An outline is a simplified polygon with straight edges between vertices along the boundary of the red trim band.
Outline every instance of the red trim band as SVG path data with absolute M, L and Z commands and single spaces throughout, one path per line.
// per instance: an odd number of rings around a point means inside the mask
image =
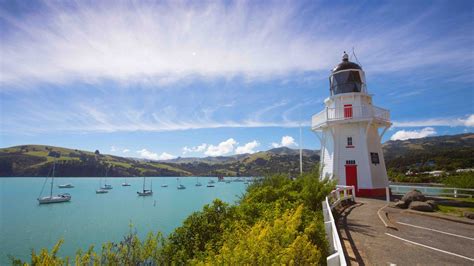
M 356 196 L 365 197 L 381 197 L 386 195 L 386 188 L 382 188 L 366 189 L 361 189 L 359 188 L 356 192 Z

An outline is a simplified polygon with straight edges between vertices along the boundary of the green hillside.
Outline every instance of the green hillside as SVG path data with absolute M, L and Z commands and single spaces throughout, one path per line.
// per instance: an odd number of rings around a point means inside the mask
M 157 162 L 146 162 L 115 156 L 73 149 L 40 145 L 23 145 L 8 148 L 0 149 L 0 176 L 46 176 L 50 170 L 54 159 L 57 159 L 56 176 L 75 177 L 104 176 L 107 165 L 109 167 L 108 176 L 182 176 L 191 175 L 191 173 L 175 167 L 171 165 Z
M 24 145 L 0 149 L 0 176 L 46 176 L 50 170 L 55 156 L 58 156 L 56 176 L 74 177 L 83 176 L 103 176 L 107 166 L 111 167 L 108 175 L 117 177 L 126 176 L 221 176 L 261 176 L 276 173 L 282 173 L 296 176 L 299 172 L 299 150 L 283 147 L 255 153 L 227 156 L 196 158 L 179 158 L 167 161 L 149 161 L 141 159 L 126 158 L 87 151 L 40 145 Z M 401 141 L 387 141 L 383 146 L 385 160 L 389 172 L 403 173 L 409 170 L 421 172 L 431 170 L 445 170 L 450 171 L 461 168 L 474 168 L 474 133 L 456 135 L 441 136 Z M 303 150 L 303 167 L 306 172 L 319 162 L 319 151 L 309 150 Z

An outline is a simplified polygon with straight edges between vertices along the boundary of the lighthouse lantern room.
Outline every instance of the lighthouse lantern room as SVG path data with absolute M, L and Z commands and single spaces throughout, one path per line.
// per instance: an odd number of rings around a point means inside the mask
M 321 178 L 337 179 L 339 185 L 355 186 L 356 196 L 383 196 L 388 185 L 388 180 L 381 143 L 382 136 L 391 125 L 389 111 L 373 105 L 372 100 L 372 95 L 368 94 L 364 72 L 358 64 L 349 61 L 348 55 L 344 52 L 342 62 L 333 69 L 329 78 L 330 88 L 330 96 L 324 101 L 325 109 L 312 117 L 312 130 L 316 132 L 321 142 Z

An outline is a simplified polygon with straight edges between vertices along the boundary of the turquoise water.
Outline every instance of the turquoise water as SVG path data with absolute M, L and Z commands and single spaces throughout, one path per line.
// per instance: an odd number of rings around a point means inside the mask
M 182 223 L 185 218 L 193 212 L 202 209 L 203 205 L 210 203 L 216 198 L 233 204 L 245 191 L 247 185 L 242 182 L 234 182 L 230 183 L 216 182 L 213 188 L 205 187 L 209 179 L 204 177 L 199 179 L 203 186 L 195 187 L 196 177 L 180 178 L 181 182 L 187 189 L 178 191 L 176 178 L 168 177 L 147 178 L 147 187 L 152 179 L 154 195 L 150 197 L 138 197 L 136 191 L 142 189 L 143 178 L 126 178 L 131 187 L 122 187 L 123 178 L 109 178 L 107 182 L 114 187 L 106 194 L 96 194 L 95 190 L 99 187 L 99 178 L 56 178 L 53 195 L 65 191 L 72 195 L 72 202 L 43 205 L 38 205 L 37 199 L 44 182 L 44 178 L 0 178 L 0 265 L 9 264 L 8 254 L 27 261 L 32 248 L 38 250 L 43 247 L 51 248 L 61 237 L 65 241 L 60 251 L 61 255 L 73 256 L 78 248 L 86 249 L 93 243 L 96 247 L 96 251 L 100 250 L 101 244 L 107 241 L 120 241 L 129 230 L 130 221 L 134 226 L 141 238 L 151 231 L 160 231 L 166 235 Z M 70 183 L 76 188 L 68 189 L 60 189 L 55 185 Z M 49 183 L 45 188 L 44 195 L 49 193 Z M 168 184 L 167 188 L 160 187 L 164 183 Z

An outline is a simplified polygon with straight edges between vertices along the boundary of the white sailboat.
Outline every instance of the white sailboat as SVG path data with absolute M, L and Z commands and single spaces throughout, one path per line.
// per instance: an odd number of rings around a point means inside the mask
M 58 188 L 74 188 L 74 186 L 72 184 L 68 183 L 69 184 L 64 184 L 58 185 Z
M 127 184 L 127 180 L 125 176 L 125 182 L 121 184 L 123 185 L 121 186 L 131 186 L 128 182 Z
M 108 193 L 108 190 L 102 188 L 101 183 L 102 178 L 100 178 L 99 181 L 99 189 L 96 190 L 96 194 L 104 194 Z
M 54 203 L 69 202 L 71 199 L 71 195 L 68 193 L 60 194 L 56 196 L 53 196 L 53 189 L 55 170 L 55 164 L 56 160 L 54 160 L 53 165 L 51 180 L 50 189 L 50 194 L 49 196 L 41 197 L 37 198 L 39 204 L 47 204 Z M 43 192 L 44 186 L 43 184 L 43 188 L 40 194 Z M 46 177 L 45 184 L 47 179 Z
M 199 178 L 197 176 L 196 178 L 196 182 L 195 186 L 201 186 L 203 185 L 199 182 Z
M 107 183 L 108 165 L 106 168 L 106 169 L 104 181 L 104 186 L 101 187 L 102 190 L 108 190 L 113 189 L 112 185 L 108 184 Z
M 143 179 L 143 189 L 140 193 L 140 191 L 137 192 L 138 196 L 149 196 L 153 195 L 152 186 L 152 180 L 151 183 L 150 188 L 149 190 L 145 189 L 145 176 Z
M 177 180 L 177 184 L 178 182 L 177 189 L 180 190 L 186 189 L 186 187 L 180 183 L 180 181 L 178 177 Z

